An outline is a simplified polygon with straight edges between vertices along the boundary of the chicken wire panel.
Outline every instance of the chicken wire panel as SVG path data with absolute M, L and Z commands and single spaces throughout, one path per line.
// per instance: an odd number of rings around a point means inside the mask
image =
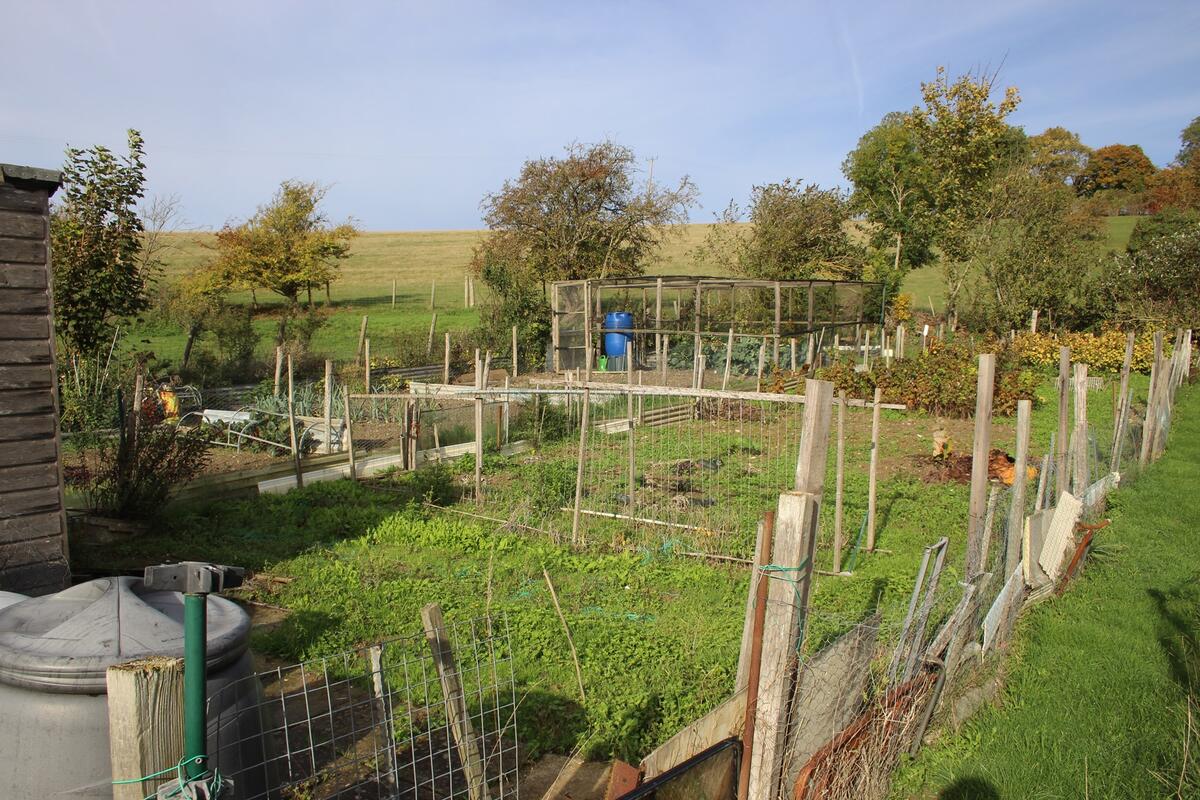
M 465 715 L 454 724 L 443 683 L 424 635 L 388 640 L 377 645 L 265 671 L 226 686 L 209 698 L 210 734 L 219 741 L 213 766 L 232 782 L 239 800 L 306 798 L 317 800 L 384 798 L 435 800 L 469 797 L 470 765 L 481 764 L 488 793 L 493 798 L 518 798 L 517 704 L 507 621 L 501 617 L 446 625 L 445 635 L 454 655 L 461 696 Z M 463 754 L 478 754 L 470 764 L 465 764 Z

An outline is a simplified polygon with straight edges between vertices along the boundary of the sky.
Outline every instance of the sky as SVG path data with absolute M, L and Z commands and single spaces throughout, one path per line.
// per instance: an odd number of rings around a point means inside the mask
M 731 200 L 744 203 L 753 185 L 791 178 L 846 186 L 839 166 L 862 134 L 890 111 L 911 109 L 940 64 L 953 76 L 976 68 L 999 69 L 999 84 L 1019 86 L 1023 102 L 1009 120 L 1032 134 L 1059 124 L 1079 133 L 1086 145 L 1139 144 L 1159 167 L 1175 158 L 1180 130 L 1200 112 L 1200 2 L 1028 2 L 1024 0 L 889 3 L 569 2 L 276 2 L 269 0 L 162 2 L 0 0 L 6 33 L 0 94 L 0 162 L 58 168 L 66 145 L 123 147 L 126 128 L 138 128 L 146 139 L 149 195 L 177 196 L 187 228 L 209 229 L 250 216 L 286 178 L 329 184 L 324 208 L 335 221 L 351 217 L 366 231 L 482 228 L 480 202 L 531 159 L 562 154 L 565 144 L 611 139 L 633 149 L 644 171 L 653 163 L 655 184 L 689 175 L 701 191 L 692 221 L 708 221 Z

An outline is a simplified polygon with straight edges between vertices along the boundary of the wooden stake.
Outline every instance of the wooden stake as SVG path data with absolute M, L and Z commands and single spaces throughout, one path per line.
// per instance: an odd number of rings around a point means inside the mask
M 368 321 L 368 315 L 363 315 L 360 326 L 360 332 L 356 352 L 356 360 L 361 358 L 363 353 L 367 333 Z
M 1089 453 L 1090 447 L 1088 435 L 1087 406 L 1087 384 L 1088 364 L 1076 363 L 1074 367 L 1073 383 L 1074 387 L 1074 431 L 1073 474 L 1074 492 L 1077 497 L 1082 498 L 1084 491 L 1090 483 L 1089 466 Z
M 846 393 L 843 389 L 839 394 L 837 421 L 837 433 L 835 487 L 835 507 L 833 561 L 833 572 L 838 573 L 842 572 L 842 552 L 844 544 L 843 523 L 843 500 L 844 478 L 845 448 L 845 433 L 844 429 L 846 400 Z
M 369 673 L 371 678 L 374 716 L 379 722 L 383 732 L 385 757 L 385 763 L 381 783 L 391 791 L 395 791 L 397 774 L 394 732 L 392 716 L 389 712 L 389 692 L 385 684 L 385 675 L 383 667 L 383 646 L 379 644 L 369 646 L 367 656 Z
M 979 358 L 972 464 L 969 516 L 969 525 L 965 576 L 969 581 L 982 571 L 982 559 L 984 540 L 989 532 L 985 530 L 991 425 L 994 386 L 995 354 L 981 354 Z
M 275 360 L 274 383 L 273 395 L 279 398 L 281 391 L 281 385 L 283 361 L 283 350 L 282 346 L 277 346 L 275 350 Z
M 872 433 L 869 472 L 869 479 L 867 525 L 867 552 L 874 552 L 876 535 L 877 483 L 877 478 L 880 420 L 881 388 L 877 386 L 874 391 L 874 396 L 872 410 Z
M 655 303 L 656 354 L 656 360 L 659 364 L 663 364 L 664 355 L 662 349 L 662 336 L 661 332 L 662 324 L 662 290 L 663 282 L 661 277 L 656 278 Z
M 749 787 L 756 729 L 759 690 L 761 685 L 761 670 L 763 637 L 769 590 L 769 576 L 762 571 L 767 562 L 759 560 L 766 557 L 772 550 L 775 516 L 774 511 L 768 511 L 759 527 L 760 534 L 755 562 L 755 571 L 750 582 L 751 595 L 748 599 L 747 620 L 748 643 L 743 636 L 743 654 L 749 645 L 746 673 L 746 707 L 742 736 L 744 747 L 739 771 L 738 798 L 744 800 L 749 797 Z M 739 677 L 734 690 L 740 690 L 743 681 Z M 743 673 L 739 664 L 739 676 Z
M 423 607 L 422 616 L 426 638 L 431 650 L 441 686 L 448 720 L 465 777 L 470 800 L 485 800 L 489 798 L 484 760 L 465 700 L 461 679 L 456 666 L 452 649 L 447 637 L 441 607 L 435 603 Z
M 628 501 L 627 505 L 631 509 L 635 508 L 636 488 L 636 449 L 634 403 L 634 393 L 630 390 L 627 394 L 628 449 L 627 491 Z M 633 347 L 632 342 L 626 342 L 627 385 L 632 389 L 633 381 Z
M 517 377 L 519 373 L 518 364 L 519 360 L 518 339 L 518 327 L 515 325 L 512 326 L 512 377 Z
M 1058 418 L 1055 459 L 1056 485 L 1055 497 L 1059 497 L 1065 492 L 1069 491 L 1069 475 L 1068 461 L 1069 439 L 1069 408 L 1068 403 L 1070 388 L 1070 347 L 1060 347 L 1059 354 L 1058 399 Z M 969 580 L 975 576 L 969 574 L 966 576 Z
M 435 309 L 436 287 L 436 281 L 431 281 L 430 303 L 429 307 L 431 311 Z
M 734 330 L 731 326 L 728 333 L 725 362 L 721 390 L 727 390 L 731 370 L 732 356 L 732 350 L 734 335 Z
M 543 575 L 550 592 L 555 609 L 565 633 L 571 653 L 577 681 L 581 702 L 586 702 L 586 698 L 579 661 L 570 630 L 564 616 L 553 584 L 547 570 L 543 566 Z
M 391 304 L 391 309 L 394 310 L 396 305 L 397 282 L 395 278 L 392 279 Z
M 1038 325 L 1038 317 L 1039 313 L 1038 309 L 1033 309 L 1031 313 L 1030 328 L 1030 333 L 1036 334 Z
M 357 480 L 357 474 L 350 408 L 349 390 L 343 393 L 343 406 L 345 433 L 346 437 L 350 477 L 353 480 Z
M 287 367 L 288 385 L 287 402 L 290 442 L 293 458 L 297 488 L 303 488 L 303 479 L 300 450 L 297 436 L 294 405 L 294 386 L 292 358 L 290 352 L 287 357 Z
M 431 316 L 431 322 L 427 338 L 427 356 L 432 356 L 432 351 L 435 334 L 437 319 L 437 313 L 433 312 Z
M 364 393 L 369 394 L 371 391 L 371 369 L 370 342 L 369 338 L 364 341 Z
M 475 446 L 474 451 L 475 458 L 474 473 L 475 501 L 477 505 L 482 503 L 483 422 L 483 399 L 480 395 L 474 399 Z M 482 363 L 476 354 L 475 369 L 476 389 L 482 389 L 484 380 Z
M 660 360 L 660 372 L 661 376 L 660 383 L 665 386 L 667 383 L 667 369 L 669 357 L 670 338 L 668 334 L 662 337 L 663 344 L 662 347 L 662 354 Z
M 155 795 L 159 786 L 175 778 L 174 767 L 183 756 L 183 659 L 156 656 L 107 667 L 106 673 L 109 745 L 112 777 L 117 780 L 128 780 L 169 770 L 159 778 L 133 783 L 113 783 L 112 790 L 113 800 L 136 800 Z
M 757 386 L 756 391 L 761 392 L 766 348 L 766 342 L 764 338 L 760 344 L 757 366 Z
M 572 544 L 577 547 L 582 544 L 579 529 L 587 438 L 590 416 L 590 390 L 585 387 L 583 391 L 579 441 L 577 456 L 577 471 L 572 524 Z
M 1020 548 L 1025 516 L 1026 500 L 1028 454 L 1031 424 L 1032 405 L 1030 400 L 1019 400 L 1017 406 L 1016 449 L 1014 469 L 1014 478 L 1007 530 L 1006 559 L 1006 576 L 1011 575 L 1020 564 Z
M 324 365 L 324 387 L 323 410 L 326 432 L 326 454 L 331 454 L 333 450 L 332 431 L 333 375 L 333 361 L 326 359 Z
M 790 368 L 792 372 L 797 371 L 797 341 L 794 337 L 789 340 L 790 348 Z
M 468 275 L 464 274 L 464 308 L 470 308 L 470 280 Z
M 444 335 L 444 348 L 443 371 L 443 384 L 450 384 L 450 338 L 451 334 L 448 330 Z

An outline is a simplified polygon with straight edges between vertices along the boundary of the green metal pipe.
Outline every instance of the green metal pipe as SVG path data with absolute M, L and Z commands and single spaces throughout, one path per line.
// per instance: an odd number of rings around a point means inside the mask
M 206 720 L 207 598 L 206 594 L 186 593 L 184 599 L 184 756 L 187 761 L 186 772 L 188 778 L 195 779 L 206 771 Z

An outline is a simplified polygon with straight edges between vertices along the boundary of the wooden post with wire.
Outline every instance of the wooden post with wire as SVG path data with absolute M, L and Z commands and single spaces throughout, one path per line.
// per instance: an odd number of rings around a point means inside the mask
M 1058 414 L 1055 457 L 1056 489 L 1055 494 L 1056 498 L 1069 490 L 1070 476 L 1068 466 L 1069 433 L 1070 361 L 1070 347 L 1059 347 Z M 966 575 L 968 580 L 974 576 Z
M 332 422 L 333 384 L 333 360 L 326 359 L 324 363 L 324 386 L 323 411 L 326 434 L 326 441 L 325 452 L 330 455 L 333 451 L 333 444 L 332 435 L 333 431 Z
M 583 391 L 579 441 L 577 455 L 577 470 L 572 523 L 572 544 L 578 547 L 581 543 L 579 530 L 587 441 L 587 437 L 590 421 L 590 391 L 585 384 Z
M 663 282 L 661 277 L 656 278 L 655 303 L 655 319 L 656 341 L 656 362 L 663 363 L 664 355 L 662 349 L 662 336 L 661 332 L 662 322 L 662 290 Z
M 818 520 L 824 483 L 833 394 L 832 382 L 806 380 L 806 398 L 794 491 L 782 493 L 779 497 L 771 562 L 767 569 L 774 578 L 769 584 L 766 611 L 771 622 L 763 632 L 755 731 L 752 743 L 748 798 L 775 798 L 783 768 L 789 704 L 809 599 Z
M 511 376 L 514 378 L 518 376 L 519 372 L 518 364 L 519 360 L 518 339 L 518 326 L 513 324 L 511 333 L 512 335 L 512 355 Z
M 1024 526 L 1026 502 L 1028 455 L 1031 425 L 1032 401 L 1025 399 L 1017 401 L 1016 448 L 1011 502 L 1008 519 L 1005 570 L 1005 580 L 1021 565 L 1020 552 Z
M 432 351 L 436 329 L 437 317 L 437 313 L 433 312 L 431 316 L 431 321 L 427 338 L 427 356 L 432 356 Z
M 991 533 L 985 529 L 988 478 L 991 438 L 991 420 L 994 388 L 995 354 L 981 354 L 978 361 L 977 398 L 975 414 L 970 490 L 967 549 L 965 576 L 969 581 L 983 570 L 982 556 L 985 548 L 984 539 Z
M 743 751 L 739 769 L 737 799 L 744 800 L 748 797 L 753 752 L 756 730 L 759 691 L 761 686 L 761 670 L 763 638 L 769 590 L 769 577 L 763 570 L 773 546 L 775 515 L 773 510 L 767 512 L 760 524 L 758 545 L 761 555 L 757 556 L 751 580 L 752 604 L 748 604 L 748 640 L 743 636 L 743 654 L 749 644 L 745 678 L 746 694 L 746 707 L 743 726 Z M 735 686 L 735 691 L 741 690 L 742 682 L 740 676 Z
M 112 797 L 116 800 L 136 800 L 155 795 L 159 786 L 175 778 L 173 769 L 183 757 L 183 719 L 184 715 L 183 682 L 183 659 L 153 656 L 108 667 L 106 671 L 109 750 L 112 776 L 119 782 L 166 771 L 160 778 L 112 784 Z
M 347 389 L 343 394 L 343 407 L 345 434 L 347 446 L 349 471 L 350 478 L 357 481 L 357 472 L 353 436 L 350 406 L 350 393 Z
M 364 342 L 364 357 L 363 361 L 364 369 L 364 393 L 370 394 L 371 390 L 371 367 L 370 344 L 370 340 L 368 337 Z
M 755 391 L 762 392 L 762 383 L 766 349 L 766 340 L 765 338 L 761 341 L 758 355 L 757 368 L 757 387 Z
M 474 399 L 474 424 L 475 428 L 474 451 L 475 462 L 474 469 L 475 502 L 478 506 L 482 501 L 483 423 L 483 406 L 484 402 L 482 396 L 478 395 Z M 475 389 L 483 389 L 484 380 L 483 367 L 477 351 L 475 362 Z
M 429 604 L 422 609 L 422 617 L 426 639 L 433 655 L 434 664 L 441 685 L 448 721 L 467 784 L 469 800 L 489 800 L 484 758 L 479 740 L 474 730 L 451 645 L 448 639 L 441 608 L 436 604 Z
M 842 570 L 842 550 L 844 546 L 843 519 L 843 502 L 845 451 L 845 423 L 846 391 L 840 390 L 838 397 L 836 457 L 835 486 L 834 542 L 833 547 L 833 571 L 839 574 Z
M 871 445 L 869 467 L 868 504 L 867 517 L 866 548 L 868 552 L 874 552 L 876 536 L 877 498 L 877 480 L 882 389 L 877 386 L 874 391 L 872 414 Z
M 1135 338 L 1134 332 L 1127 332 L 1126 343 L 1122 368 L 1117 410 L 1114 421 L 1113 445 L 1110 464 L 1110 471 L 1116 472 L 1120 470 L 1121 454 L 1130 407 L 1130 375 Z
M 1072 452 L 1073 470 L 1073 493 L 1080 499 L 1090 482 L 1089 467 L 1089 430 L 1087 418 L 1087 388 L 1088 364 L 1076 363 L 1073 367 L 1074 423 Z
M 730 327 L 728 333 L 723 376 L 721 388 L 727 390 L 730 376 L 732 361 L 732 351 L 734 336 L 734 328 Z
M 436 281 L 431 281 L 431 285 L 430 302 L 429 307 L 431 311 L 435 309 L 436 289 Z
M 443 384 L 450 384 L 450 339 L 451 335 L 448 330 L 444 335 L 444 348 L 443 371 Z
M 283 347 L 278 345 L 275 349 L 275 359 L 274 382 L 273 395 L 279 398 L 281 391 L 281 387 L 283 360 Z
M 627 393 L 628 454 L 627 489 L 628 500 L 627 505 L 631 510 L 635 508 L 636 488 L 636 447 L 633 385 L 633 365 L 634 351 L 632 342 L 627 340 L 626 347 L 627 385 L 631 389 Z
M 363 315 L 361 322 L 356 352 L 356 361 L 361 358 L 363 354 L 364 344 L 367 335 L 368 321 L 368 315 Z
M 287 357 L 287 373 L 288 381 L 287 404 L 290 442 L 294 465 L 297 488 L 303 488 L 303 478 L 300 447 L 297 435 L 294 404 L 294 387 L 293 364 L 290 352 Z
M 392 279 L 391 294 L 391 309 L 394 310 L 396 305 L 397 283 L 396 277 Z

